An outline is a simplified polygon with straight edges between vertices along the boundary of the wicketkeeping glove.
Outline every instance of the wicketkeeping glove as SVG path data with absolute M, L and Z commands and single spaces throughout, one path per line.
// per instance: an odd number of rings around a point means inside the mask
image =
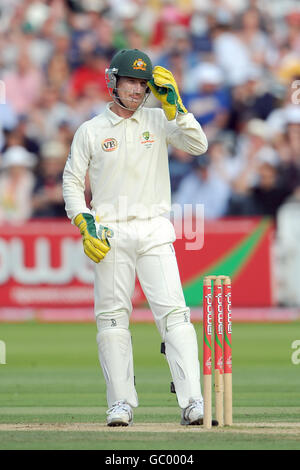
M 91 214 L 85 213 L 81 213 L 76 216 L 74 220 L 75 225 L 78 227 L 82 236 L 83 240 L 84 251 L 86 255 L 96 263 L 98 263 L 105 257 L 107 253 L 110 249 L 110 244 L 107 238 L 112 236 L 112 231 L 106 227 L 100 226 L 101 238 L 98 237 L 95 224 L 94 218 Z
M 168 120 L 172 120 L 175 119 L 177 112 L 184 114 L 188 112 L 184 106 L 182 102 L 176 82 L 172 73 L 168 70 L 160 66 L 156 66 L 153 70 L 153 77 L 149 82 L 148 80 L 148 85 L 155 97 L 161 101 L 163 109 Z

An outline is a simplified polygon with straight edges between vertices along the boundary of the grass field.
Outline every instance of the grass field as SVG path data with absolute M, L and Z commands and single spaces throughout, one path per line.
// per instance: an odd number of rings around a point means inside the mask
M 26 323 L 22 324 L 0 324 L 0 340 L 5 341 L 7 350 L 6 365 L 0 365 L 0 449 L 150 449 L 178 450 L 211 449 L 300 449 L 300 366 L 292 363 L 292 342 L 300 337 L 300 324 L 235 324 L 233 334 L 233 371 L 234 425 L 230 428 L 214 428 L 207 432 L 201 427 L 183 427 L 179 425 L 180 417 L 175 395 L 169 392 L 170 376 L 165 357 L 160 354 L 160 338 L 153 324 L 133 324 L 131 328 L 134 352 L 136 383 L 140 404 L 135 413 L 134 425 L 128 428 L 108 428 L 105 424 L 106 401 L 104 383 L 97 356 L 95 324 L 49 324 Z M 195 324 L 201 348 L 202 324 Z

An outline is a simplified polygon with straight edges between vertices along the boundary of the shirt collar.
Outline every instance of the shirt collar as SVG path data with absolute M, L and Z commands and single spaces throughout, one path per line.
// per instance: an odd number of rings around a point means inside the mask
M 110 108 L 113 103 L 114 102 L 111 102 L 107 104 L 105 112 L 106 116 L 113 126 L 117 125 L 118 124 L 125 119 L 112 112 Z M 133 117 L 128 118 L 136 121 L 139 122 L 141 113 L 141 108 L 140 108 L 131 116 Z

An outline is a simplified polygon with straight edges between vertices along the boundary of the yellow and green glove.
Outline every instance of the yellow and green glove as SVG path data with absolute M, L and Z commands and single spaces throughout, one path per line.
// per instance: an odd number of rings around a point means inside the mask
M 76 216 L 74 220 L 75 225 L 79 228 L 81 234 L 83 239 L 83 245 L 85 254 L 96 263 L 98 263 L 105 257 L 107 253 L 110 249 L 110 244 L 108 238 L 112 236 L 112 231 L 106 227 L 100 226 L 98 233 L 100 233 L 100 239 L 97 233 L 94 218 L 91 214 L 85 213 L 81 213 Z
M 176 118 L 177 112 L 184 114 L 188 112 L 184 106 L 182 102 L 176 82 L 172 73 L 168 70 L 160 66 L 156 66 L 153 70 L 153 77 L 148 83 L 149 87 L 156 98 L 161 101 L 163 109 L 168 120 L 172 120 Z

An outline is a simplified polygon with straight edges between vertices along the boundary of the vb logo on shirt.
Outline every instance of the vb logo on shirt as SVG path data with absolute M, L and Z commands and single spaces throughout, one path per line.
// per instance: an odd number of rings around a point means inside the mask
M 113 138 L 106 138 L 102 143 L 102 149 L 107 152 L 110 152 L 116 150 L 118 146 L 117 140 Z

